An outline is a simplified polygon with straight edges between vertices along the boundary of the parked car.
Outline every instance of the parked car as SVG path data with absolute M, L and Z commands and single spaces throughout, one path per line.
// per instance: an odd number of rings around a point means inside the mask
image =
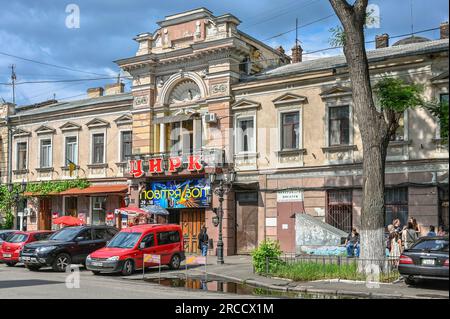
M 72 227 L 66 227 L 56 232 L 45 241 L 31 243 L 24 246 L 20 256 L 20 261 L 24 262 L 26 267 L 32 271 L 36 271 L 45 266 L 51 266 L 54 271 L 63 272 L 71 264 L 85 264 L 86 257 L 92 252 L 105 246 L 107 241 L 111 239 L 119 231 L 115 228 L 110 226 L 76 226 Z
M 409 285 L 414 285 L 417 279 L 434 279 L 449 280 L 449 237 L 423 237 L 409 249 L 404 251 L 400 257 L 398 271 L 405 278 L 405 282 Z
M 19 261 L 20 253 L 25 245 L 32 242 L 46 240 L 54 232 L 50 231 L 31 231 L 27 232 L 23 231 L 16 231 L 11 234 L 0 246 L 0 262 L 4 263 L 8 266 L 15 266 Z
M 167 224 L 162 225 L 156 224 L 147 224 L 145 225 L 139 225 L 124 229 L 115 236 L 105 247 L 94 252 L 87 257 L 86 262 L 86 268 L 95 274 L 104 273 L 120 273 L 123 275 L 131 275 L 135 270 L 143 268 L 143 254 L 153 254 L 161 256 L 161 265 L 167 265 L 172 269 L 179 269 L 181 262 L 185 257 L 183 239 L 181 226 L 177 225 Z M 146 263 L 145 266 L 155 266 L 158 264 Z
M 0 230 L 0 244 L 9 236 L 16 231 L 14 230 Z

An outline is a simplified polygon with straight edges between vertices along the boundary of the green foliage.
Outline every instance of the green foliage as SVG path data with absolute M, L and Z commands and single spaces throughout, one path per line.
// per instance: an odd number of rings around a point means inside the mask
M 434 101 L 436 102 L 429 103 L 425 106 L 430 112 L 432 115 L 439 119 L 440 125 L 440 136 L 444 144 L 448 144 L 449 124 L 449 102 L 447 101 Z
M 44 181 L 35 183 L 31 183 L 27 184 L 26 192 L 35 193 L 41 195 L 47 195 L 53 193 L 58 193 L 66 190 L 72 188 L 78 188 L 82 189 L 87 187 L 91 184 L 87 180 L 81 179 L 75 179 L 77 180 L 57 181 Z M 0 228 L 8 229 L 13 226 L 14 216 L 13 212 L 15 204 L 13 196 L 14 193 L 19 192 L 21 187 L 20 183 L 13 184 L 13 192 L 9 192 L 6 185 L 0 185 L 0 212 L 1 216 L 4 216 L 3 220 L 3 224 L 0 224 Z
M 341 264 L 341 265 L 329 263 L 323 263 L 312 261 L 303 261 L 290 264 L 286 264 L 280 263 L 272 269 L 271 274 L 273 276 L 283 278 L 287 278 L 296 281 L 309 281 L 327 279 L 335 279 L 358 280 L 366 280 L 366 276 L 358 271 L 358 266 L 356 261 L 348 264 Z M 391 282 L 399 278 L 399 274 L 395 270 L 389 273 L 380 273 L 380 282 Z
M 278 258 L 281 256 L 281 250 L 278 241 L 274 241 L 269 239 L 263 241 L 259 246 L 259 247 L 252 251 L 251 256 L 252 254 L 252 261 L 254 268 L 257 273 L 266 273 L 266 263 L 268 262 L 269 271 L 278 265 L 282 261 Z
M 47 195 L 51 193 L 57 193 L 73 188 L 78 188 L 83 189 L 89 186 L 91 184 L 87 180 L 81 179 L 75 179 L 77 180 L 55 181 L 45 181 L 34 183 L 27 184 L 27 192 L 36 193 L 40 195 Z
M 331 33 L 331 37 L 329 40 L 329 42 L 332 47 L 337 47 L 335 48 L 341 47 L 345 45 L 345 34 L 344 30 L 342 26 L 335 26 L 337 27 L 330 28 L 329 31 Z
M 403 113 L 407 108 L 421 106 L 425 105 L 424 101 L 421 96 L 423 89 L 420 85 L 406 83 L 405 81 L 399 78 L 384 77 L 374 85 L 374 91 L 382 109 L 391 110 L 398 113 Z

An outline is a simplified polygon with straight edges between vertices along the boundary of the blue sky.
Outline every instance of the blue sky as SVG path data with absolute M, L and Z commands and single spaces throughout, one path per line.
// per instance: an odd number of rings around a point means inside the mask
M 70 1 L 52 0 L 29 1 L 23 0 L 2 1 L 0 15 L 0 52 L 40 61 L 112 77 L 117 75 L 119 68 L 111 61 L 134 55 L 138 44 L 131 39 L 136 35 L 143 32 L 153 32 L 157 27 L 156 23 L 168 15 L 200 7 L 206 7 L 216 15 L 232 13 L 242 21 L 240 29 L 272 46 L 283 45 L 289 55 L 295 40 L 295 31 L 282 36 L 270 39 L 271 37 L 295 28 L 295 19 L 299 18 L 299 26 L 324 18 L 326 19 L 301 28 L 298 34 L 305 52 L 329 47 L 330 29 L 340 23 L 336 16 L 328 17 L 334 13 L 328 0 L 249 0 L 245 1 L 231 0 L 224 1 L 176 0 L 74 0 Z M 373 40 L 376 34 L 387 33 L 392 36 L 410 33 L 412 21 L 416 31 L 438 27 L 440 22 L 448 21 L 449 0 L 372 0 L 368 2 L 378 6 L 380 10 L 380 28 L 366 29 L 366 40 Z M 16 103 L 20 105 L 35 103 L 49 99 L 55 94 L 58 100 L 82 99 L 87 87 L 101 86 L 114 80 L 99 80 L 67 83 L 23 84 L 16 87 Z M 42 65 L 0 54 L 0 83 L 10 82 L 10 65 L 15 63 L 18 82 L 29 81 L 79 79 L 98 77 L 92 74 L 71 71 Z M 65 10 L 68 4 L 76 4 L 80 9 L 80 28 L 68 29 L 65 24 L 67 14 Z M 12 98 L 11 87 L 0 84 L 0 97 L 9 102 Z M 312 58 L 339 53 L 339 49 L 309 55 Z M 432 39 L 438 39 L 439 30 L 420 34 Z M 413 5 L 413 19 L 411 20 L 411 1 Z M 373 44 L 368 44 L 368 48 L 372 48 Z

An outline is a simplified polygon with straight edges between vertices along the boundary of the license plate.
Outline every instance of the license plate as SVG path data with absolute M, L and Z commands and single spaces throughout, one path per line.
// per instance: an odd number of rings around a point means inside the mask
M 422 259 L 422 265 L 430 265 L 434 266 L 435 264 L 435 259 Z
M 3 257 L 6 258 L 10 258 L 13 256 L 10 254 L 3 253 Z
M 29 257 L 21 257 L 21 260 L 24 261 L 30 261 L 31 258 Z
M 102 267 L 103 265 L 103 263 L 101 262 L 92 262 L 92 266 Z

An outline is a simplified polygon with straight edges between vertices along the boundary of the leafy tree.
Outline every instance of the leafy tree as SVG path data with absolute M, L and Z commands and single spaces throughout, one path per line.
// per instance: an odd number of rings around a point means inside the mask
M 430 113 L 438 119 L 440 123 L 440 137 L 442 141 L 443 144 L 447 144 L 448 146 L 449 122 L 449 104 L 448 100 L 443 100 L 445 101 L 436 101 L 432 103 L 427 103 L 426 107 L 430 112 Z
M 364 271 L 366 267 L 364 260 L 383 260 L 385 256 L 384 231 L 384 222 L 385 206 L 384 197 L 385 175 L 385 164 L 388 145 L 391 137 L 398 127 L 399 118 L 405 109 L 422 103 L 420 96 L 420 87 L 413 85 L 409 85 L 399 79 L 383 78 L 376 84 L 373 91 L 370 78 L 368 61 L 365 46 L 364 28 L 368 19 L 366 11 L 369 0 L 355 0 L 352 5 L 345 0 L 329 0 L 342 25 L 333 32 L 336 44 L 342 44 L 348 66 L 350 80 L 352 84 L 352 92 L 356 119 L 360 129 L 363 149 L 363 183 L 361 218 L 361 256 L 360 270 Z M 378 97 L 379 107 L 376 106 L 374 94 Z

